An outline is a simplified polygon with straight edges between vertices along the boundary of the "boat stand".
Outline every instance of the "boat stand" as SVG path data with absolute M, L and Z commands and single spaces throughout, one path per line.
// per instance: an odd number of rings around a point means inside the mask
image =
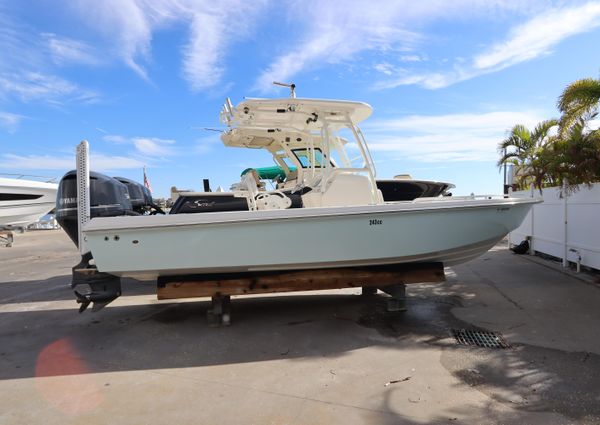
M 6 247 L 12 247 L 12 245 L 14 241 L 13 233 L 10 231 L 0 231 L 0 245 L 4 245 Z
M 231 319 L 230 296 L 235 295 L 260 294 L 280 292 L 309 291 L 348 288 L 362 288 L 363 295 L 375 295 L 378 289 L 390 295 L 387 301 L 387 310 L 391 312 L 406 311 L 406 284 L 428 282 L 441 282 L 446 280 L 442 263 L 420 263 L 394 265 L 329 269 L 275 272 L 250 272 L 246 273 L 178 276 L 160 276 L 157 281 L 157 296 L 158 300 L 189 298 L 211 297 L 211 306 L 207 312 L 207 320 L 211 326 L 229 325 Z
M 386 310 L 389 312 L 402 312 L 407 311 L 406 296 L 406 285 L 401 283 L 402 284 L 391 285 L 380 288 L 379 289 L 391 296 L 386 301 Z
M 370 286 L 362 287 L 362 291 L 361 295 L 365 297 L 370 297 L 376 294 L 378 289 L 391 296 L 386 301 L 386 310 L 389 312 L 402 312 L 407 311 L 406 298 L 406 284 L 402 283 L 380 287 Z
M 230 326 L 230 296 L 224 296 L 218 293 L 211 297 L 211 308 L 207 312 L 207 321 L 209 325 L 213 327 L 224 326 Z

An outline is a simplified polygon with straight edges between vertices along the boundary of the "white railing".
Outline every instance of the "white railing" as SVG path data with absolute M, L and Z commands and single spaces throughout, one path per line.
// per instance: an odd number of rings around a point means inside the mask
M 54 177 L 44 176 L 24 174 L 20 173 L 0 173 L 0 177 L 6 177 L 16 179 L 21 179 L 34 180 L 49 183 L 56 183 L 58 178 Z
M 564 267 L 568 266 L 569 262 L 600 270 L 600 183 L 596 183 L 590 188 L 583 186 L 576 192 L 568 196 L 560 196 L 561 191 L 559 187 L 544 188 L 541 195 L 545 199 L 543 203 L 534 205 L 524 220 L 521 226 L 509 235 L 509 243 L 518 244 L 525 239 L 529 240 L 531 253 L 539 252 L 562 259 Z M 514 191 L 512 196 L 521 197 L 540 196 L 539 190 Z

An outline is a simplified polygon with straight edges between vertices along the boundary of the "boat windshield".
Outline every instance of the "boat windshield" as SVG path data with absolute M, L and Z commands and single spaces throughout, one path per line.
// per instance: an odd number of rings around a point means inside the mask
M 314 155 L 314 159 L 309 149 L 292 149 L 292 152 L 298 160 L 302 166 L 302 168 L 311 168 L 314 162 L 314 168 L 322 168 L 325 161 L 323 154 L 320 148 L 313 148 Z
M 296 168 L 296 166 L 293 161 L 289 158 L 281 155 L 279 157 L 285 164 L 288 168 L 289 169 L 291 170 Z

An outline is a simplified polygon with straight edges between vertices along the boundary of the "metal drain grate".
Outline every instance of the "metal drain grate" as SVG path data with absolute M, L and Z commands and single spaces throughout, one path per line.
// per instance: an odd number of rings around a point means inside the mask
M 501 334 L 491 332 L 460 329 L 451 329 L 452 333 L 458 344 L 470 346 L 476 346 L 488 348 L 501 348 L 505 349 L 510 347 Z

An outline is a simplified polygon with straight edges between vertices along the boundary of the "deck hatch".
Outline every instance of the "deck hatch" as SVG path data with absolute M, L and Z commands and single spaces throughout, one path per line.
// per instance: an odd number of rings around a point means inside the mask
M 501 348 L 503 349 L 510 348 L 510 346 L 501 334 L 492 332 L 460 329 L 451 329 L 452 334 L 455 338 L 457 343 L 461 345 L 482 347 L 489 348 Z

